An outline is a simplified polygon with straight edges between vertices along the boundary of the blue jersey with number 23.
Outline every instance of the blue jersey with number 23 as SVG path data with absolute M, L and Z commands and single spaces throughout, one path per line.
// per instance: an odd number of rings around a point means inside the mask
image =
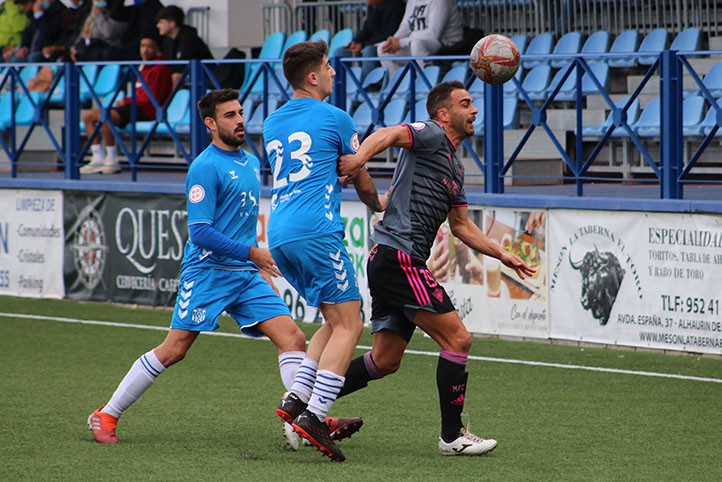
M 271 212 L 268 229 L 269 247 L 273 248 L 290 242 L 343 231 L 343 223 L 340 215 L 341 189 L 337 174 L 337 161 L 340 155 L 354 153 L 358 148 L 358 138 L 353 120 L 347 113 L 329 104 L 310 98 L 300 98 L 289 101 L 265 120 L 263 130 L 264 141 L 273 175 L 273 184 L 271 204 Z

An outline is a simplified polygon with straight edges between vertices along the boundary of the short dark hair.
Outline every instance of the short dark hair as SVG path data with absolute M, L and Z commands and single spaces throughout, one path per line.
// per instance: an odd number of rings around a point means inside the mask
M 309 72 L 319 67 L 322 62 L 324 57 L 328 55 L 328 46 L 324 40 L 317 41 L 307 41 L 298 43 L 288 48 L 284 54 L 283 59 L 283 67 L 284 75 L 290 84 L 294 89 L 302 87 L 304 80 Z
M 438 116 L 438 110 L 443 107 L 449 108 L 450 106 L 451 93 L 455 90 L 465 90 L 466 88 L 464 84 L 457 80 L 440 83 L 433 87 L 429 93 L 427 98 L 426 105 L 427 112 L 431 119 L 436 120 Z
M 176 6 L 168 6 L 160 9 L 157 13 L 155 19 L 156 23 L 161 19 L 175 22 L 176 26 L 180 27 L 180 26 L 184 24 L 185 16 L 184 12 L 180 7 Z
M 148 39 L 152 40 L 156 45 L 157 48 L 160 49 L 161 43 L 161 38 L 156 28 L 155 33 L 152 29 L 146 31 L 142 33 L 139 40 Z
M 198 102 L 198 108 L 201 119 L 205 119 L 206 117 L 210 117 L 216 120 L 216 109 L 217 105 L 230 101 L 239 99 L 240 95 L 239 91 L 231 88 L 223 88 L 225 89 L 214 90 L 204 95 Z

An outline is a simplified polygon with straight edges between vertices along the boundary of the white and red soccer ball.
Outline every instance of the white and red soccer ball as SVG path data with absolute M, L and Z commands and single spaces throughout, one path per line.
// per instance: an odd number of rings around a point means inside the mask
M 491 34 L 480 39 L 473 48 L 470 55 L 470 65 L 475 75 L 481 80 L 487 83 L 496 85 L 505 83 L 513 77 L 519 68 L 520 62 L 520 55 L 516 46 L 508 37 L 498 34 Z

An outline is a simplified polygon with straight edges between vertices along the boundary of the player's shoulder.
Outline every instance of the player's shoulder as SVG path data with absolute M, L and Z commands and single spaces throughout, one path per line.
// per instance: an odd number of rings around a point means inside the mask
M 436 122 L 432 120 L 424 120 L 422 121 L 418 121 L 412 122 L 408 124 L 410 130 L 415 134 L 421 134 L 431 136 L 445 136 L 445 132 L 443 128 Z

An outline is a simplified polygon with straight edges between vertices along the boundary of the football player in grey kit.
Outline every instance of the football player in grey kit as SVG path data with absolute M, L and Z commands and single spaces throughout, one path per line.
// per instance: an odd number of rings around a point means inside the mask
M 365 140 L 356 154 L 343 156 L 339 163 L 339 174 L 352 177 L 373 156 L 392 146 L 403 148 L 391 184 L 387 208 L 383 220 L 376 224 L 372 239 L 378 244 L 370 251 L 367 272 L 372 302 L 371 318 L 373 338 L 371 351 L 353 360 L 345 376 L 345 384 L 339 397 L 365 387 L 370 381 L 396 372 L 416 326 L 437 341 L 440 348 L 436 377 L 441 409 L 441 432 L 438 446 L 443 455 L 482 455 L 494 449 L 498 442 L 473 435 L 461 422 L 468 374 L 466 367 L 472 339 L 446 292 L 427 269 L 426 264 L 437 230 L 447 217 L 453 234 L 471 248 L 499 260 L 523 278 L 536 272 L 519 257 L 506 251 L 487 237 L 469 217 L 464 186 L 464 168 L 456 154 L 457 145 L 474 133 L 473 123 L 478 112 L 462 82 L 452 81 L 439 84 L 429 92 L 426 105 L 431 120 L 379 129 Z

